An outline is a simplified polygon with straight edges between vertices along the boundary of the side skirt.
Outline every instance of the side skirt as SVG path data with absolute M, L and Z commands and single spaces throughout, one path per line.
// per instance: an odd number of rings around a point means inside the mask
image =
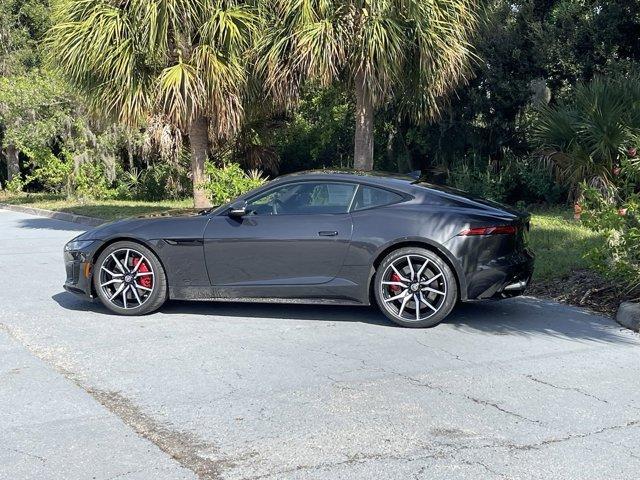
M 258 303 L 309 304 L 360 305 L 368 305 L 370 302 L 361 302 L 354 298 L 329 292 L 310 292 L 307 290 L 316 290 L 307 288 L 305 293 L 310 296 L 292 296 L 288 297 L 280 296 L 276 293 L 272 295 L 267 296 L 267 291 L 262 295 L 252 293 L 250 296 L 245 295 L 241 295 L 237 288 L 231 292 L 227 292 L 222 289 L 208 287 L 190 286 L 188 287 L 169 287 L 169 298 L 176 300 L 203 301 L 240 302 Z

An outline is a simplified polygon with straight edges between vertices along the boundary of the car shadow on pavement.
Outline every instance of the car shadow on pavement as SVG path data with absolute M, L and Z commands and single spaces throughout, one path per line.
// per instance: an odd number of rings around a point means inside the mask
M 43 229 L 65 231 L 76 231 L 83 232 L 93 227 L 91 227 L 70 222 L 55 219 L 35 217 L 34 218 L 24 219 L 20 219 L 17 223 L 19 228 L 38 229 Z
M 496 335 L 527 336 L 548 336 L 606 343 L 638 343 L 637 337 L 621 334 L 621 330 L 627 332 L 611 319 L 580 308 L 540 298 L 524 296 L 506 300 L 460 304 L 444 322 L 457 329 L 469 331 L 474 330 Z
M 396 326 L 374 307 L 360 306 L 325 305 L 262 303 L 247 302 L 243 303 L 219 302 L 200 302 L 170 301 L 162 307 L 161 312 L 167 314 L 191 314 L 276 319 L 348 322 L 357 322 L 392 327 Z
M 637 343 L 637 338 L 620 334 L 620 329 L 612 320 L 575 307 L 532 297 L 521 297 L 516 299 L 459 304 L 444 322 L 443 326 L 466 332 L 476 331 L 491 335 L 532 336 L 547 336 L 610 343 Z M 356 322 L 391 328 L 399 328 L 374 307 L 318 305 L 243 303 L 168 301 L 157 314 L 150 314 L 149 319 L 159 315 L 195 315 L 213 317 L 221 316 L 310 321 Z M 63 308 L 78 311 L 88 311 L 108 315 L 113 314 L 98 302 L 91 302 L 67 292 L 61 292 L 51 298 Z
M 170 300 L 160 310 L 157 314 L 182 315 L 221 316 L 278 319 L 353 322 L 359 322 L 392 327 L 396 326 L 374 307 L 326 305 L 276 304 L 245 302 L 238 303 L 207 301 L 182 301 Z M 107 308 L 97 301 L 92 302 L 68 292 L 61 292 L 52 296 L 54 301 L 67 310 L 88 311 L 113 315 Z M 154 313 L 148 316 L 153 317 Z

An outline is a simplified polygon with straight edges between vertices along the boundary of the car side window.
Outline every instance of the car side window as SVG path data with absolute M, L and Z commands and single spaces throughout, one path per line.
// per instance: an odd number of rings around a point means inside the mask
M 310 182 L 290 184 L 271 190 L 263 195 L 248 202 L 247 209 L 252 215 L 318 214 L 332 214 L 347 213 L 356 189 L 356 185 L 344 183 Z
M 353 210 L 355 211 L 373 207 L 377 207 L 396 203 L 402 200 L 402 196 L 393 192 L 378 188 L 363 185 L 359 188 L 354 201 Z

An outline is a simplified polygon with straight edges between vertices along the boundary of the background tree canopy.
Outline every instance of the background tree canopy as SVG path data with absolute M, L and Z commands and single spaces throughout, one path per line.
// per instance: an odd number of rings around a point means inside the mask
M 450 182 L 506 202 L 552 202 L 565 200 L 568 183 L 539 161 L 540 138 L 534 135 L 548 108 L 575 108 L 580 86 L 600 76 L 633 82 L 640 62 L 640 3 L 632 0 L 493 0 L 486 5 L 485 19 L 469 39 L 477 56 L 463 86 L 451 78 L 449 94 L 435 119 L 421 122 L 404 114 L 408 97 L 396 87 L 391 95 L 379 96 L 373 123 L 374 165 L 376 169 L 399 171 L 424 170 L 431 180 Z M 104 178 L 99 189 L 84 194 L 99 196 L 129 195 L 161 199 L 163 184 L 169 197 L 189 194 L 187 175 L 194 155 L 186 148 L 190 130 L 161 108 L 147 108 L 136 126 L 122 127 L 88 113 L 91 101 L 102 97 L 79 93 L 56 74 L 44 57 L 48 49 L 42 41 L 47 32 L 63 32 L 65 40 L 72 41 L 74 15 L 115 6 L 102 2 L 55 0 L 56 11 L 68 13 L 66 20 L 52 16 L 52 3 L 46 0 L 7 0 L 0 5 L 0 135 L 2 146 L 0 180 L 5 187 L 9 176 L 15 176 L 12 189 L 54 189 L 77 195 L 77 186 L 92 183 L 91 178 Z M 210 160 L 217 164 L 238 163 L 247 170 L 257 168 L 270 176 L 310 168 L 353 167 L 356 103 L 351 75 L 339 73 L 338 60 L 326 43 L 314 43 L 314 49 L 298 47 L 298 60 L 308 68 L 294 71 L 306 81 L 290 84 L 298 98 L 284 109 L 264 92 L 265 81 L 251 52 L 236 65 L 240 49 L 253 49 L 248 32 L 260 22 L 259 33 L 277 35 L 271 23 L 250 16 L 276 15 L 277 11 L 261 12 L 270 2 L 213 2 L 198 25 L 180 20 L 186 13 L 177 7 L 188 4 L 198 11 L 202 2 L 136 0 L 119 5 L 121 28 L 148 29 L 147 41 L 161 46 L 160 50 L 141 49 L 135 56 L 145 79 L 164 79 L 165 90 L 185 95 L 145 97 L 150 105 L 186 105 L 197 97 L 188 93 L 187 86 L 202 86 L 211 80 L 187 73 L 201 69 L 196 53 L 207 45 L 219 50 L 217 59 L 247 70 L 228 85 L 243 105 L 242 119 L 223 141 L 205 145 Z M 128 39 L 123 29 L 113 42 L 107 39 L 87 51 L 85 63 L 76 63 L 76 76 L 87 89 L 99 85 L 82 73 L 90 60 L 96 64 L 101 53 L 113 61 L 101 72 L 117 77 L 118 57 L 109 53 Z M 316 21 L 291 29 L 301 41 L 325 38 L 316 31 L 325 18 L 316 11 Z M 241 12 L 226 30 L 215 12 Z M 129 84 L 125 74 L 107 91 L 113 98 Z M 629 124 L 620 149 L 632 149 L 634 127 Z M 64 185 L 57 184 L 57 167 L 74 177 Z M 60 59 L 72 58 L 71 44 L 63 41 Z M 239 41 L 234 48 L 227 41 L 233 31 Z M 366 9 L 369 2 L 353 2 L 354 9 Z M 280 13 L 294 12 L 282 1 Z M 208 25 L 209 40 L 202 36 L 204 25 Z M 426 77 L 420 87 L 430 87 Z M 329 73 L 336 81 L 324 81 Z M 449 5 L 466 6 L 453 0 Z M 164 24 L 177 27 L 162 30 Z

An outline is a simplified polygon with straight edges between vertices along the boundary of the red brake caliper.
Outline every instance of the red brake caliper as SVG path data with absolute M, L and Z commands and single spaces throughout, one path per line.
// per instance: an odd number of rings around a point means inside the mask
M 153 282 L 153 275 L 145 275 L 138 277 L 138 284 L 146 288 L 152 288 Z M 150 271 L 147 264 L 143 261 L 140 265 L 138 269 L 138 273 L 145 273 Z M 134 268 L 142 259 L 134 258 Z
M 394 293 L 397 293 L 401 291 L 401 287 L 397 285 L 389 285 L 389 290 Z M 401 282 L 401 278 L 395 273 L 393 273 L 390 277 L 390 281 L 395 282 Z

